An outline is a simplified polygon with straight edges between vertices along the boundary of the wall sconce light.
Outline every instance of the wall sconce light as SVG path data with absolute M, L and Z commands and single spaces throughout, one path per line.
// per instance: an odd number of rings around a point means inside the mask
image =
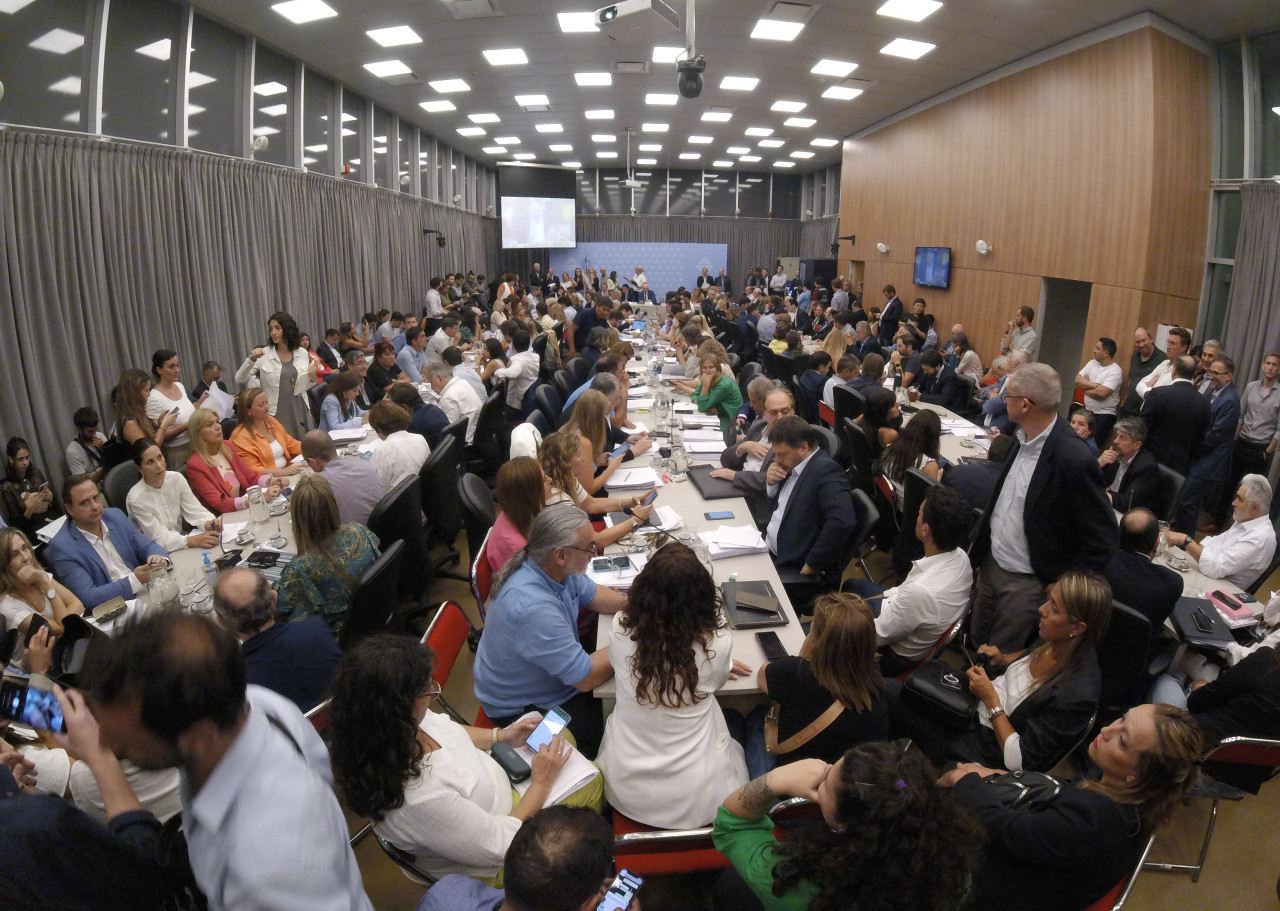
M 978 254 L 982 256 L 985 256 L 992 252 L 993 246 L 985 240 L 979 239 L 975 245 L 975 249 Z
M 882 254 L 886 254 L 889 252 L 889 248 L 887 244 L 881 242 L 876 244 L 876 250 Z

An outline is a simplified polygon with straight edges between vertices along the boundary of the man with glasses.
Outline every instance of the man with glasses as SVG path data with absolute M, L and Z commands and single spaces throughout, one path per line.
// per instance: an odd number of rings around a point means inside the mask
M 774 457 L 769 439 L 771 431 L 778 420 L 795 414 L 793 395 L 787 388 L 775 387 L 765 395 L 761 420 L 755 422 L 742 442 L 727 448 L 720 457 L 721 467 L 712 471 L 709 476 L 731 481 L 736 489 L 742 490 L 757 524 L 767 521 L 771 508 L 766 492 L 767 487 L 766 476 Z
M 597 552 L 593 529 L 585 513 L 567 502 L 547 507 L 532 521 L 527 544 L 508 561 L 491 589 L 484 634 L 476 655 L 473 674 L 475 695 L 490 718 L 502 728 L 526 713 L 561 706 L 571 717 L 569 728 L 587 758 L 595 758 L 604 731 L 601 703 L 591 695 L 594 688 L 613 676 L 607 648 L 588 653 L 579 642 L 578 619 L 582 608 L 599 613 L 616 613 L 626 605 L 625 594 L 594 584 L 584 573 Z
M 1057 415 L 1063 389 L 1058 374 L 1048 365 L 1030 362 L 1009 375 L 1003 394 L 1010 420 L 1016 427 L 1017 450 L 1004 461 L 1006 466 L 978 532 L 971 556 L 979 569 L 971 626 L 972 639 L 997 667 L 1007 663 L 1006 654 L 1022 651 L 1035 635 L 1045 588 L 1069 569 L 1102 569 L 1118 543 L 1118 527 L 1112 506 L 1105 494 L 1099 465 L 1086 444 Z
M 344 353 L 343 357 L 346 368 L 361 379 L 361 383 L 355 403 L 362 409 L 367 410 L 382 397 L 383 392 L 367 375 L 368 367 L 367 358 L 363 351 L 353 349 Z
M 1186 479 L 1174 527 L 1185 535 L 1192 535 L 1196 530 L 1200 506 L 1208 501 L 1216 483 L 1227 481 L 1230 470 L 1232 446 L 1240 415 L 1240 400 L 1233 383 L 1234 361 L 1222 354 L 1212 364 L 1207 372 L 1211 384 L 1209 425 L 1202 438 Z

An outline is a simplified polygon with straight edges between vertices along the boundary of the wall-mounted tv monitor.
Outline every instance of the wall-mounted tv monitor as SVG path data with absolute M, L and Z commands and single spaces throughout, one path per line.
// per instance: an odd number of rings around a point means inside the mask
M 951 247 L 917 247 L 915 252 L 914 269 L 914 285 L 944 289 L 949 287 L 951 264 Z
M 528 166 L 505 166 L 498 169 L 498 187 L 503 249 L 550 248 L 576 248 L 576 172 L 570 169 Z

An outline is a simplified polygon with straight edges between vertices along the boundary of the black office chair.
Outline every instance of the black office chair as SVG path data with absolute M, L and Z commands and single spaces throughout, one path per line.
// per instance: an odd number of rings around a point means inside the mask
M 108 471 L 104 478 L 103 485 L 103 491 L 108 505 L 122 510 L 126 509 L 126 497 L 133 486 L 142 479 L 138 468 L 131 460 L 117 465 Z
M 741 370 L 736 372 L 741 395 L 744 403 L 749 402 L 748 391 L 748 387 L 755 377 L 762 375 L 762 370 L 759 364 L 753 361 L 748 361 L 742 366 Z
M 510 426 L 505 417 L 504 392 L 494 391 L 483 405 L 478 416 L 472 446 L 468 447 L 467 469 L 486 476 L 493 475 L 508 457 L 510 446 Z
M 498 509 L 493 493 L 483 479 L 474 474 L 466 473 L 458 480 L 458 493 L 463 512 L 463 519 L 470 555 L 474 559 L 486 536 L 496 521 Z
M 586 358 L 580 357 L 575 357 L 565 365 L 571 377 L 575 388 L 586 382 L 590 376 L 592 367 L 591 363 Z
M 388 491 L 373 509 L 367 525 L 378 538 L 381 547 L 385 549 L 394 541 L 404 541 L 404 552 L 397 578 L 397 586 L 400 601 L 410 601 L 421 606 L 436 571 L 427 548 L 425 532 L 422 521 L 421 482 L 417 475 L 404 480 Z M 407 619 L 417 614 L 416 610 L 398 619 Z
M 543 416 L 549 428 L 558 427 L 565 399 L 551 386 L 545 384 L 538 389 L 536 395 L 539 411 Z
M 365 637 L 385 630 L 395 613 L 398 602 L 397 585 L 404 543 L 400 541 L 394 541 L 384 549 L 382 554 L 361 576 L 351 595 L 340 640 L 340 645 L 344 653 Z
M 573 384 L 572 377 L 567 370 L 562 368 L 553 374 L 552 383 L 554 390 L 560 399 L 561 403 L 567 399 L 577 387 Z M 558 416 L 558 411 L 555 416 L 548 416 L 553 424 Z
M 525 422 L 534 426 L 537 430 L 540 436 L 544 438 L 554 430 L 548 423 L 545 413 L 540 409 L 531 413 L 528 417 Z
M 1135 609 L 1114 600 L 1106 634 L 1096 646 L 1096 655 L 1101 674 L 1101 690 L 1099 700 L 1099 720 L 1103 726 L 1143 700 L 1148 687 L 1142 685 L 1147 678 L 1150 658 L 1149 651 L 1152 635 L 1150 619 Z
M 1185 476 L 1162 464 L 1157 463 L 1157 467 L 1163 482 L 1165 495 L 1158 518 L 1166 522 L 1172 523 L 1175 518 L 1185 482 Z
M 732 352 L 728 352 L 728 361 L 730 369 L 735 376 L 737 375 L 741 366 L 741 357 L 736 353 Z
M 455 445 L 453 451 L 459 475 L 461 475 L 465 458 L 466 434 L 468 423 L 467 417 L 463 416 L 456 421 L 448 425 L 428 441 L 433 452 L 446 439 L 452 439 Z
M 795 413 L 807 423 L 813 423 L 816 417 L 807 396 L 797 377 L 789 373 L 784 375 L 782 382 L 791 392 L 794 402 Z M 834 458 L 834 453 L 830 453 Z
M 965 391 L 964 406 L 959 412 L 961 416 L 968 416 L 973 414 L 974 410 L 972 404 L 977 391 L 977 382 L 973 377 L 957 374 L 959 380 L 965 385 Z
M 844 419 L 856 419 L 862 415 L 865 405 L 865 398 L 857 391 L 846 384 L 837 384 L 833 390 L 833 409 L 835 416 L 835 426 L 838 430 L 844 426 Z
M 1246 588 L 1249 593 L 1256 596 L 1258 591 L 1262 586 L 1280 567 L 1280 546 L 1278 546 L 1274 555 L 1268 566 L 1254 582 Z M 1274 529 L 1280 529 L 1280 520 L 1272 524 Z M 1280 536 L 1280 530 L 1276 532 Z
M 872 441 L 860 425 L 850 418 L 845 418 L 841 426 L 843 430 L 849 456 L 848 476 L 852 487 L 870 494 L 873 488 L 874 478 L 874 464 L 876 456 Z
M 833 431 L 821 425 L 813 425 L 810 429 L 820 437 L 819 445 L 833 460 L 840 461 L 842 454 L 842 446 L 839 436 Z
M 468 582 L 468 577 L 460 573 L 450 572 L 444 567 L 459 564 L 461 555 L 453 545 L 462 526 L 462 509 L 457 490 L 458 474 L 454 439 L 448 436 L 431 453 L 419 471 L 421 508 L 427 522 L 427 547 L 439 544 L 445 547 L 445 555 L 434 559 L 434 566 L 442 576 Z
M 879 521 L 880 513 L 867 493 L 858 489 L 851 490 L 858 519 L 858 524 L 849 542 L 851 554 L 844 562 L 846 567 L 851 560 L 856 560 L 864 576 L 872 582 L 876 581 L 865 561 L 867 554 L 864 549 L 866 543 L 871 537 Z
M 222 430 L 224 439 L 229 440 L 232 434 L 239 425 L 237 418 L 228 418 L 220 421 L 220 425 Z

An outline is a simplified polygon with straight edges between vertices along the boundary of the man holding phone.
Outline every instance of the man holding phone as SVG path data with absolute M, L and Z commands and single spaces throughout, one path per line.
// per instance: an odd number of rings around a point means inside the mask
M 474 692 L 490 718 L 501 727 L 513 722 L 529 710 L 544 712 L 561 705 L 573 720 L 569 728 L 584 756 L 595 758 L 603 733 L 601 702 L 593 697 L 592 690 L 612 676 L 607 647 L 589 654 L 578 641 L 578 616 L 581 609 L 614 614 L 626 605 L 625 595 L 593 583 L 584 573 L 591 559 L 597 555 L 593 529 L 585 513 L 571 504 L 563 503 L 545 508 L 532 523 L 527 544 L 510 559 L 492 587 L 485 629 L 476 657 L 474 669 Z

